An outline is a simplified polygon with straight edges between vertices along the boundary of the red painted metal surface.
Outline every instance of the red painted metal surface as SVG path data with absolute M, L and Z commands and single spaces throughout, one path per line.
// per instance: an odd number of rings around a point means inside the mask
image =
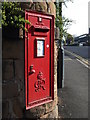
M 31 24 L 32 25 L 29 25 L 25 24 L 25 26 L 28 30 L 28 34 L 26 31 L 25 34 L 25 83 L 26 105 L 26 109 L 29 109 L 36 106 L 52 101 L 54 98 L 54 17 L 55 16 L 51 15 L 29 11 L 26 10 L 25 13 L 25 19 L 29 20 Z

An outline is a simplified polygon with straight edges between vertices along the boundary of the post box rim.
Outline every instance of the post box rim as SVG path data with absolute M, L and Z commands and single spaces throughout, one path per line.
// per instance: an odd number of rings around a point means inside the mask
M 35 14 L 35 13 L 38 14 L 49 16 L 56 18 L 55 17 L 53 14 L 47 13 L 40 11 L 33 10 L 27 9 L 25 9 L 25 12 L 31 12 Z

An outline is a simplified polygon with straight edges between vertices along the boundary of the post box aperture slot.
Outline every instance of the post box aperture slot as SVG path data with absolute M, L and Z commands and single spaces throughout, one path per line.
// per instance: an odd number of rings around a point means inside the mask
M 46 26 L 42 26 L 36 25 L 31 27 L 32 29 L 32 35 L 37 36 L 41 36 L 46 37 L 48 32 L 51 31 L 49 30 L 51 29 Z
M 34 27 L 34 31 L 37 32 L 48 32 L 50 28 L 49 28 L 46 26 L 32 26 Z
M 37 55 L 34 55 L 38 58 L 39 57 L 44 57 L 45 55 L 45 39 L 43 38 L 36 38 L 36 43 L 35 47 L 36 45 L 35 54 Z

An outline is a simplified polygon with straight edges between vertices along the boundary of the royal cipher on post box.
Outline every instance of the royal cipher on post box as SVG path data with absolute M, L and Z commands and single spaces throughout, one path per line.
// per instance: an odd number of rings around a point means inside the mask
M 25 13 L 25 19 L 28 20 L 29 20 L 30 24 L 25 24 L 26 29 L 27 27 L 28 32 L 25 32 L 25 83 L 26 105 L 26 109 L 30 109 L 30 108 L 44 104 L 52 101 L 53 99 L 54 101 L 54 16 L 52 15 L 41 13 L 36 12 L 34 11 L 30 11 L 26 10 Z

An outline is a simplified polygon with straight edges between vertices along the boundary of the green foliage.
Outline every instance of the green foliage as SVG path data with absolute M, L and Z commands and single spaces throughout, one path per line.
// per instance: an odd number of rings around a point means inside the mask
M 62 41 L 63 37 L 66 38 L 68 33 L 67 32 L 68 27 L 71 25 L 72 21 L 73 20 L 70 20 L 67 18 L 63 16 L 62 15 L 62 4 L 63 4 L 67 7 L 66 3 L 71 1 L 72 3 L 72 0 L 63 0 L 63 2 L 59 3 L 61 2 L 57 3 L 56 4 L 56 14 L 57 12 L 55 21 L 56 27 L 59 27 L 60 33 L 60 41 Z
M 73 44 L 74 40 L 73 36 L 71 34 L 67 33 L 67 35 L 66 40 L 68 44 Z
M 2 2 L 2 25 L 5 26 L 13 26 L 19 28 L 21 27 L 22 28 L 25 30 L 26 30 L 25 25 L 25 23 L 29 24 L 31 23 L 27 20 L 25 20 L 25 16 L 24 13 L 25 15 L 24 11 L 20 6 L 20 2 Z

